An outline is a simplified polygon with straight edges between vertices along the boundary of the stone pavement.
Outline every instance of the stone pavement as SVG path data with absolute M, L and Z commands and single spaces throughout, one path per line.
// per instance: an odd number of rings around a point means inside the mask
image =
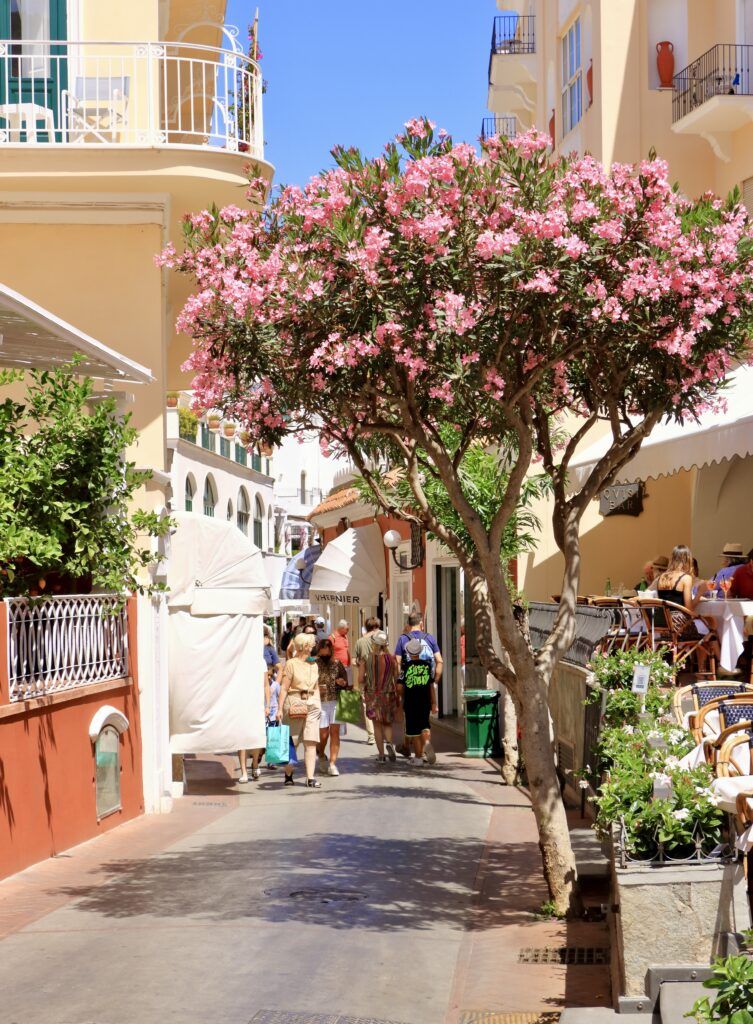
M 281 772 L 264 772 L 259 783 L 238 787 L 232 758 L 207 758 L 190 764 L 190 791 L 170 816 L 136 821 L 0 884 L 0 1021 L 5 1024 L 243 1024 L 253 1020 L 279 1024 L 360 1020 L 409 1024 L 496 1024 L 496 1013 L 534 1013 L 574 1005 L 609 1005 L 606 968 L 518 962 L 521 949 L 608 945 L 604 925 L 539 921 L 533 913 L 545 899 L 532 812 L 523 793 L 501 786 L 495 766 L 441 750 L 454 742 L 436 732 L 440 756 L 436 767 L 411 769 L 405 762 L 379 767 L 358 729 L 343 744 L 342 776 L 324 779 L 321 791 L 282 787 Z

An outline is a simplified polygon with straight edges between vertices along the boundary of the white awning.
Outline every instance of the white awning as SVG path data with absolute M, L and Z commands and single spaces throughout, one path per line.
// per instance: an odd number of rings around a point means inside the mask
M 349 529 L 334 540 L 329 542 L 314 566 L 309 595 L 311 601 L 323 604 L 347 604 L 373 606 L 378 604 L 380 593 L 386 592 L 385 550 L 380 529 L 376 522 L 366 526 Z
M 712 464 L 738 456 L 744 457 L 753 454 L 753 366 L 742 366 L 730 375 L 730 386 L 724 391 L 728 410 L 722 413 L 704 413 L 698 420 L 679 423 L 672 421 L 659 424 L 643 444 L 637 455 L 618 473 L 615 482 L 622 483 L 668 476 L 680 471 Z M 606 452 L 611 442 L 611 434 L 587 448 L 570 464 L 570 490 L 576 490 L 583 484 L 599 460 Z
M 26 370 L 34 368 L 52 369 L 68 362 L 76 352 L 85 357 L 79 368 L 82 374 L 111 381 L 145 383 L 153 380 L 150 370 L 131 360 L 84 333 L 19 293 L 0 283 L 0 366 Z

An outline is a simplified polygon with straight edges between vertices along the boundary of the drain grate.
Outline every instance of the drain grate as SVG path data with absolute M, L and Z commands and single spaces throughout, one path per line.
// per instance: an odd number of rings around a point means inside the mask
M 326 904 L 333 903 L 351 903 L 358 902 L 365 898 L 363 893 L 345 890 L 321 888 L 302 888 L 288 893 L 288 898 L 297 900 L 318 902 Z
M 551 947 L 525 948 L 520 951 L 517 963 L 524 964 L 595 965 L 607 965 L 610 961 L 610 952 L 609 947 L 587 947 L 572 946 L 568 947 Z
M 560 1012 L 520 1012 L 516 1013 L 489 1011 L 463 1011 L 458 1024 L 557 1024 L 561 1016 Z
M 260 1010 L 251 1020 L 248 1024 L 398 1024 L 398 1022 L 390 1021 L 330 1014 L 325 1015 L 287 1012 L 276 1010 Z

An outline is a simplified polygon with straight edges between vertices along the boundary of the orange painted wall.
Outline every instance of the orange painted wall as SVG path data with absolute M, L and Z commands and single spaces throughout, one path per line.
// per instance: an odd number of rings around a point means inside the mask
M 69 701 L 27 711 L 17 716 L 0 718 L 0 879 L 97 835 L 143 813 L 143 799 L 138 684 L 134 674 L 133 680 L 105 693 L 82 694 Z M 95 794 L 95 770 L 94 747 L 88 735 L 89 724 L 97 709 L 108 704 L 123 712 L 131 724 L 120 740 L 121 786 L 121 809 L 97 822 Z M 136 664 L 135 635 L 135 605 L 132 601 L 129 607 L 132 665 Z

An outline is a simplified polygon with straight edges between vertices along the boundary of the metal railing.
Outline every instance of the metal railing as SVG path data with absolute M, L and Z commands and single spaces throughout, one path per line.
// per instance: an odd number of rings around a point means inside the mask
M 518 120 L 515 115 L 504 115 L 506 116 L 486 117 L 482 119 L 481 137 L 483 140 L 498 135 L 509 137 L 516 136 L 519 132 Z
M 160 42 L 88 42 L 0 40 L 0 144 L 161 146 L 214 147 L 263 158 L 262 79 L 258 65 L 242 53 L 199 44 Z
M 753 62 L 753 45 L 717 44 L 673 77 L 673 122 L 677 121 L 715 96 L 728 95 L 753 95 L 753 80 L 750 75 Z
M 492 54 L 532 54 L 536 52 L 535 45 L 535 15 L 524 15 L 508 14 L 494 17 L 491 47 Z
M 6 599 L 8 640 L 9 696 L 11 703 L 107 680 L 126 678 L 129 672 L 127 609 L 117 597 L 105 595 L 59 596 L 37 601 L 21 598 Z
M 600 641 L 608 634 L 613 621 L 610 609 L 579 605 L 576 609 L 576 635 L 574 641 L 563 657 L 563 661 L 582 667 L 586 667 Z M 557 603 L 530 602 L 528 613 L 528 622 L 531 644 L 534 650 L 538 650 L 551 633 L 559 607 Z

